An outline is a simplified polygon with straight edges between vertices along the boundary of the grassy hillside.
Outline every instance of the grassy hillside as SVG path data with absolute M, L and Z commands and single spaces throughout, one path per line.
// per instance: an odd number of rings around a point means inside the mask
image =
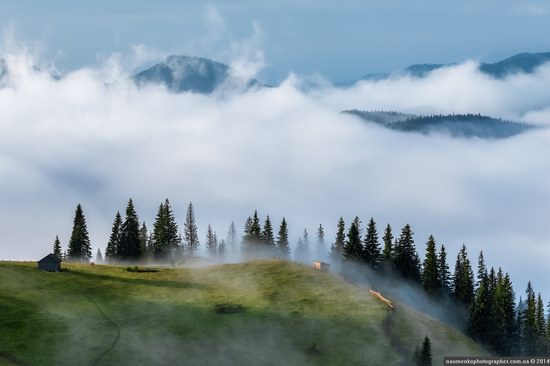
M 401 359 L 400 353 L 410 354 L 427 333 L 434 342 L 435 362 L 444 355 L 485 354 L 483 350 L 462 334 L 427 317 L 398 305 L 398 310 L 391 312 L 387 306 L 364 290 L 331 275 L 299 265 L 272 260 L 194 269 L 159 268 L 158 272 L 127 272 L 124 267 L 68 264 L 69 272 L 48 273 L 37 270 L 34 263 L 0 263 L 0 364 L 59 365 L 120 365 L 182 364 L 193 365 L 358 365 L 363 364 L 374 365 L 393 364 Z M 244 311 L 237 314 L 218 314 L 213 304 L 226 302 L 229 295 L 229 302 L 243 304 Z

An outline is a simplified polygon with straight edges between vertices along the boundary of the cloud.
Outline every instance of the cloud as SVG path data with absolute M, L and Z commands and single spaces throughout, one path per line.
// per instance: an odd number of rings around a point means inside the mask
M 550 132 L 545 128 L 501 141 L 453 139 L 442 136 L 417 136 L 388 131 L 339 112 L 349 108 L 395 110 L 418 113 L 481 113 L 533 122 L 542 126 L 550 125 L 550 67 L 543 67 L 532 75 L 517 74 L 500 81 L 479 73 L 473 62 L 437 71 L 425 79 L 400 78 L 377 82 L 362 82 L 349 89 L 322 87 L 303 92 L 295 75 L 278 86 L 245 93 L 212 95 L 171 94 L 157 87 L 138 89 L 126 83 L 106 88 L 104 78 L 123 73 L 116 66 L 110 75 L 108 63 L 96 69 L 80 69 L 55 82 L 46 72 L 38 71 L 27 54 L 7 54 L 8 85 L 0 90 L 0 229 L 3 235 L 0 251 L 2 258 L 35 259 L 49 251 L 56 234 L 67 245 L 75 206 L 79 201 L 84 207 L 94 248 L 105 248 L 115 211 L 123 210 L 128 197 L 134 198 L 140 218 L 151 226 L 158 204 L 168 196 L 181 226 L 188 201 L 195 203 L 202 238 L 209 222 L 222 237 L 232 219 L 240 229 L 255 208 L 263 217 L 269 213 L 276 226 L 284 215 L 289 221 L 293 241 L 307 228 L 311 235 L 321 222 L 325 227 L 329 243 L 333 239 L 337 219 L 342 215 L 348 223 L 357 214 L 365 223 L 372 215 L 381 229 L 389 221 L 397 232 L 406 223 L 412 224 L 420 253 L 429 234 L 448 247 L 451 266 L 460 244 L 467 243 L 472 261 L 483 248 L 489 265 L 499 265 L 511 273 L 520 294 L 529 278 L 544 294 L 550 294 L 548 283 L 549 238 L 545 227 L 550 220 L 550 172 L 546 170 Z

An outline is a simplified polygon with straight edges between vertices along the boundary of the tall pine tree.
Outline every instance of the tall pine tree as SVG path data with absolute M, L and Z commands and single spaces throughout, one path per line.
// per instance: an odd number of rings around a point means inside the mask
M 142 256 L 149 256 L 148 249 L 149 233 L 146 225 L 144 221 L 139 231 L 139 237 Z
M 126 212 L 126 216 L 124 221 L 122 224 L 120 234 L 119 253 L 119 257 L 124 260 L 129 260 L 134 261 L 140 259 L 142 253 L 141 248 L 139 226 L 139 220 L 132 199 L 130 198 L 127 205 Z
M 436 249 L 436 244 L 433 235 L 430 235 L 426 247 L 425 258 L 423 263 L 422 280 L 422 285 L 424 289 L 429 295 L 434 296 L 439 296 L 442 291 L 442 286 L 441 277 L 439 271 L 439 266 L 437 254 Z
M 345 244 L 343 250 L 343 256 L 347 261 L 356 262 L 361 262 L 363 254 L 363 247 L 361 237 L 360 221 L 357 216 L 352 222 L 350 226 Z
M 451 275 L 449 270 L 449 266 L 447 262 L 447 255 L 444 244 L 442 245 L 438 255 L 438 265 L 441 284 L 441 287 L 443 294 L 451 294 Z
M 211 258 L 215 258 L 217 253 L 217 244 L 214 232 L 213 231 L 210 224 L 208 224 L 206 239 L 205 245 L 208 252 Z
M 155 257 L 167 259 L 173 256 L 178 250 L 181 244 L 178 232 L 179 230 L 171 207 L 168 199 L 166 199 L 164 203 L 161 203 L 153 226 L 153 249 Z
M 103 257 L 101 252 L 99 248 L 98 249 L 96 255 L 96 260 L 95 258 L 96 263 L 102 263 L 103 261 Z
M 345 232 L 345 222 L 341 216 L 337 225 L 337 232 L 335 240 L 331 247 L 331 253 L 330 253 L 332 261 L 338 263 L 343 257 L 343 253 L 346 239 Z
M 238 250 L 237 241 L 237 234 L 236 227 L 234 221 L 231 221 L 231 223 L 228 230 L 227 237 L 227 244 L 230 250 L 230 252 L 234 255 L 236 255 Z
M 432 359 L 431 342 L 428 336 L 427 335 L 424 339 L 422 346 L 418 355 L 418 357 L 417 366 L 432 366 Z
M 120 234 L 122 223 L 122 219 L 120 214 L 121 213 L 117 211 L 112 227 L 111 234 L 105 252 L 105 259 L 109 262 L 117 259 L 118 257 L 120 242 Z
M 421 283 L 421 278 L 419 264 L 419 259 L 415 248 L 412 229 L 408 223 L 403 228 L 400 236 L 394 250 L 394 264 L 397 271 L 405 278 L 417 282 Z
M 264 225 L 262 233 L 262 242 L 266 245 L 268 250 L 271 251 L 273 250 L 275 246 L 275 242 L 273 230 L 271 222 L 269 215 L 267 215 Z
M 75 216 L 73 222 L 73 227 L 68 248 L 68 258 L 70 261 L 89 262 L 92 255 L 90 241 L 85 217 L 81 205 L 78 204 L 75 212 Z
M 317 236 L 316 255 L 318 259 L 319 260 L 323 261 L 326 255 L 325 252 L 325 238 L 324 229 L 322 225 L 320 224 L 317 230 Z
M 277 252 L 279 257 L 284 259 L 288 259 L 290 255 L 290 251 L 288 235 L 288 227 L 286 219 L 283 216 L 279 229 L 277 239 Z
M 457 257 L 453 279 L 453 297 L 459 301 L 464 306 L 468 309 L 474 298 L 474 277 L 470 262 L 467 255 L 466 245 L 463 245 Z
M 53 246 L 53 254 L 57 256 L 60 260 L 62 257 L 62 252 L 60 240 L 59 239 L 57 235 L 56 237 Z
M 193 206 L 190 201 L 187 211 L 184 226 L 184 234 L 183 241 L 184 239 L 185 250 L 188 255 L 193 256 L 196 252 L 200 244 L 199 239 L 197 226 L 195 220 L 195 215 Z
M 382 238 L 384 246 L 383 249 L 382 256 L 383 254 L 383 259 L 386 264 L 386 268 L 387 266 L 389 269 L 392 262 L 393 248 L 392 243 L 394 237 L 393 236 L 391 225 L 388 223 L 385 229 L 384 234 Z
M 380 244 L 378 238 L 378 234 L 375 221 L 371 217 L 367 226 L 367 230 L 366 235 L 364 240 L 363 253 L 362 257 L 364 262 L 371 268 L 376 270 L 380 269 L 381 260 L 382 256 L 380 250 Z

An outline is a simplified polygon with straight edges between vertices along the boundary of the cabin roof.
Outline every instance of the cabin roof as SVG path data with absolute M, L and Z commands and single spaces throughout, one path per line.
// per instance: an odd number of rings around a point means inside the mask
M 319 260 L 317 260 L 312 262 L 317 263 L 318 263 L 326 265 L 328 265 L 330 264 Z
M 55 255 L 51 253 L 50 253 L 39 261 L 36 263 L 61 263 L 61 259 Z

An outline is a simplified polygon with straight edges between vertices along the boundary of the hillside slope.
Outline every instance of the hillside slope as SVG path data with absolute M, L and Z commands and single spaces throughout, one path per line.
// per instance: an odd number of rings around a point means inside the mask
M 272 260 L 194 269 L 159 268 L 158 272 L 139 273 L 112 266 L 68 265 L 69 272 L 49 273 L 38 271 L 33 263 L 0 263 L 0 364 L 59 365 L 81 364 L 108 365 L 192 364 L 209 365 L 347 365 L 366 363 L 370 365 L 394 364 L 404 357 L 408 357 L 426 334 L 433 339 L 435 363 L 445 355 L 482 355 L 486 352 L 459 332 L 423 315 L 400 306 L 394 311 L 362 289 L 331 275 L 300 265 Z M 218 314 L 213 304 L 226 302 L 229 296 L 229 302 L 241 304 L 245 311 L 235 314 Z

